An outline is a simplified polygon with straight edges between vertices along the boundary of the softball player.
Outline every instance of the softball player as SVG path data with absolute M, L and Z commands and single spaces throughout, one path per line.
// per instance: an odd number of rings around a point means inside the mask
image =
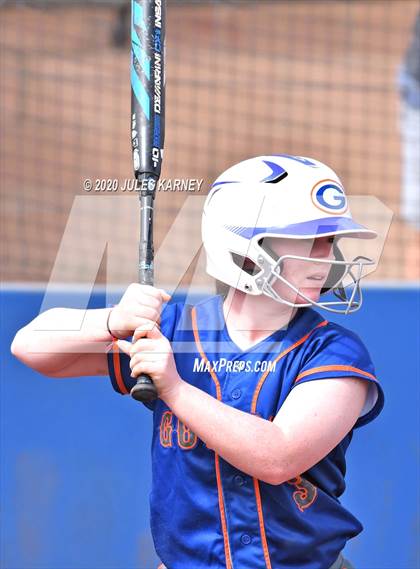
M 284 155 L 253 158 L 230 168 L 215 181 L 204 205 L 202 228 L 208 274 L 229 287 L 226 295 L 208 298 L 192 307 L 181 303 L 167 304 L 160 317 L 162 304 L 170 298 L 160 289 L 133 284 L 126 291 L 118 305 L 111 310 L 89 311 L 85 332 L 73 340 L 73 347 L 114 338 L 106 357 L 102 354 L 56 354 L 35 363 L 26 347 L 36 342 L 30 325 L 16 336 L 13 352 L 37 370 L 52 376 L 109 374 L 115 391 L 128 395 L 140 373 L 149 373 L 158 388 L 159 399 L 146 405 L 153 411 L 153 484 L 150 498 L 152 535 L 163 568 L 177 569 L 351 569 L 341 552 L 348 540 L 362 532 L 361 522 L 339 502 L 345 487 L 345 454 L 355 429 L 372 421 L 383 408 L 384 396 L 366 348 L 355 334 L 325 319 L 313 307 L 348 314 L 361 306 L 360 277 L 374 262 L 364 257 L 346 260 L 339 245 L 342 238 L 375 238 L 375 233 L 353 221 L 342 184 L 333 170 L 313 159 Z M 57 348 L 64 339 L 50 338 Z M 58 311 L 55 318 L 66 316 Z

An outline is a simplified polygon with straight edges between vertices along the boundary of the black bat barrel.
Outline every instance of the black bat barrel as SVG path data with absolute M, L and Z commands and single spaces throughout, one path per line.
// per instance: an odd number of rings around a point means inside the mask
M 153 285 L 154 280 L 153 217 L 155 192 L 161 172 L 164 139 L 165 81 L 165 25 L 166 5 L 165 0 L 132 0 L 131 29 L 131 133 L 134 172 L 140 193 L 140 210 L 139 279 L 140 284 Z M 141 374 L 131 392 L 132 398 L 145 402 L 157 399 L 157 390 L 149 376 Z
M 132 145 L 134 172 L 139 182 L 142 175 L 149 174 L 158 179 L 161 172 L 163 153 L 165 122 L 164 118 L 165 104 L 165 2 L 161 0 L 132 0 L 131 37 L 131 49 Z M 147 190 L 147 183 L 143 184 L 141 190 Z

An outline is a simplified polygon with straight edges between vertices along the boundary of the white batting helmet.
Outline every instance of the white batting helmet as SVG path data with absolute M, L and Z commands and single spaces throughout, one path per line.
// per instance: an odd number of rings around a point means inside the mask
M 298 307 L 314 305 L 333 312 L 348 313 L 357 310 L 361 304 L 360 279 L 365 266 L 375 263 L 366 257 L 357 257 L 351 261 L 345 261 L 335 241 L 333 248 L 336 260 L 325 260 L 285 255 L 280 258 L 262 244 L 265 237 L 277 237 L 293 239 L 313 239 L 323 236 L 370 238 L 377 237 L 375 232 L 355 222 L 352 218 L 343 186 L 337 174 L 325 164 L 311 158 L 281 154 L 256 157 L 236 164 L 219 176 L 213 184 L 205 202 L 202 220 L 202 237 L 207 256 L 207 273 L 228 285 L 252 295 L 264 294 L 279 302 Z M 297 293 L 295 286 L 281 276 L 282 263 L 286 257 L 331 264 L 330 273 L 322 292 L 333 291 L 338 300 L 317 303 L 299 292 L 308 304 L 293 304 L 280 297 L 271 285 L 279 279 Z M 253 271 L 243 270 L 243 262 L 248 257 L 256 266 Z M 343 287 L 343 279 L 350 276 L 352 284 L 349 291 Z

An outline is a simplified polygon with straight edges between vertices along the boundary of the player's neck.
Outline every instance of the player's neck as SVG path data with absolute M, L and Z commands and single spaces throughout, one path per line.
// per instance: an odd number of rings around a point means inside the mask
M 277 302 L 265 296 L 253 296 L 231 288 L 228 293 L 223 305 L 223 309 L 227 328 L 230 336 L 235 343 L 242 349 L 247 349 L 258 343 L 279 329 L 285 328 L 295 315 L 297 309 Z

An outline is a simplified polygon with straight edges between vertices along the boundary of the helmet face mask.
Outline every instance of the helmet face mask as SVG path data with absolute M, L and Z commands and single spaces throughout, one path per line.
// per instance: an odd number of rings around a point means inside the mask
M 336 242 L 342 237 L 374 238 L 376 233 L 354 222 L 350 214 L 341 181 L 331 169 L 314 159 L 282 155 L 253 158 L 234 166 L 221 175 L 213 185 L 204 206 L 202 229 L 203 241 L 207 256 L 207 273 L 228 285 L 251 295 L 264 295 L 280 303 L 295 307 L 315 306 L 332 312 L 348 314 L 360 308 L 362 301 L 360 281 L 366 268 L 376 264 L 370 258 L 359 256 L 350 261 L 345 259 Z M 303 292 L 285 268 L 295 267 L 299 269 L 316 266 L 324 276 L 329 265 L 328 273 L 314 298 Z M 318 238 L 333 238 L 332 253 L 328 258 L 311 256 L 311 246 Z M 321 301 L 318 297 L 331 291 L 337 299 Z M 273 238 L 281 238 L 282 247 L 276 247 Z
M 290 306 L 299 308 L 313 306 L 324 309 L 331 312 L 348 314 L 357 310 L 361 307 L 363 298 L 360 284 L 360 280 L 363 275 L 363 269 L 366 266 L 375 264 L 372 260 L 364 257 L 350 261 L 344 261 L 337 260 L 333 261 L 293 255 L 282 255 L 275 264 L 270 267 L 270 273 L 268 277 L 260 277 L 259 284 L 261 287 L 261 293 L 271 298 L 276 301 Z M 292 259 L 312 263 L 328 264 L 331 265 L 330 274 L 336 269 L 341 273 L 340 279 L 330 286 L 325 287 L 320 290 L 320 296 L 330 291 L 336 296 L 337 300 L 324 301 L 312 299 L 299 289 L 289 280 L 282 276 L 282 266 L 287 259 Z M 298 297 L 303 298 L 307 302 L 290 302 L 279 294 L 275 289 L 275 283 L 279 281 L 290 288 Z M 351 276 L 353 283 L 348 287 L 342 286 L 342 282 L 347 276 Z M 356 276 L 353 273 L 355 268 L 357 272 Z

